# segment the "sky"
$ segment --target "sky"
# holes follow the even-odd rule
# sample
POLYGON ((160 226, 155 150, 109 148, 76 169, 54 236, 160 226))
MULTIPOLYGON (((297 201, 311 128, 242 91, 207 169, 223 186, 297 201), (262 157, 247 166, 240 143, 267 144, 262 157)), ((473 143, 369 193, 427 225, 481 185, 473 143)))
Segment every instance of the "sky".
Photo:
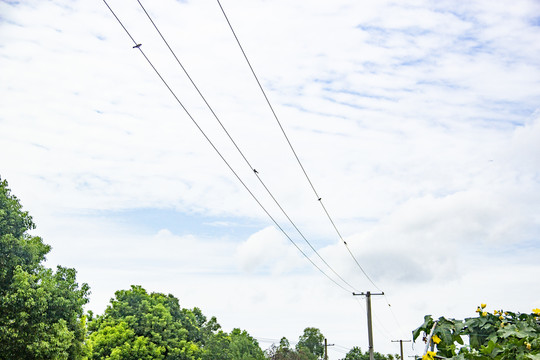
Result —
MULTIPOLYGON (((220 0, 280 123, 274 118, 216 0, 141 2, 214 112, 214 117, 136 1, 106 1, 130 34, 130 38, 103 1, 59 0, 0 1, 0 173, 38 226, 33 232, 53 247, 46 265, 76 267, 79 282, 89 283, 92 293, 86 309, 101 313, 116 291, 137 283, 150 291, 174 294, 185 308, 199 307, 208 316, 216 316, 223 329, 245 328, 265 349, 285 335, 293 344, 307 327, 317 327, 328 339, 330 360, 341 359, 353 345, 368 350, 365 298, 351 292, 385 292, 385 296, 372 296, 375 352, 399 353, 399 345, 391 340, 411 340, 411 331, 422 324, 425 314, 461 319, 474 316, 477 305, 528 313, 540 305, 540 239, 540 2, 532 0, 498 1, 307 1, 220 0), (280 129, 281 125, 317 193, 312 188, 280 129), (350 254, 321 207, 321 201, 350 250, 350 254), (253 168, 286 214, 280 210, 253 172, 253 168), (175 95, 170 92, 142 54, 146 56, 175 95), (242 157, 217 121, 216 116, 242 153, 242 157)), ((424 343, 404 344, 405 356, 423 353, 424 343)))

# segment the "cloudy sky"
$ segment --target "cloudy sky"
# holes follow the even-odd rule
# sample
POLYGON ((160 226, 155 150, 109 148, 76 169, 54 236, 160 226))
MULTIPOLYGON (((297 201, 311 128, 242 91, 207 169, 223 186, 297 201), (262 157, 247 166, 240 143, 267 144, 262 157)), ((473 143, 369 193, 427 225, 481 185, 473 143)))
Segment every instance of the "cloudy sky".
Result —
MULTIPOLYGON (((497 1, 301 1, 225 0, 221 3, 291 143, 323 203, 354 256, 370 278, 364 276, 335 231, 292 152, 246 62, 216 0, 141 2, 245 158, 240 154, 202 100, 136 0, 107 2, 133 38, 129 37, 102 0, 0 1, 0 173, 37 223, 36 233, 53 246, 47 265, 76 267, 79 281, 89 283, 93 292, 88 308, 101 313, 116 290, 139 284, 150 290, 174 294, 184 307, 200 307, 206 315, 215 315, 226 331, 239 326, 260 340, 263 349, 286 335, 293 343, 307 326, 319 327, 331 344, 330 359, 338 360, 355 344, 367 350, 365 301, 349 291, 384 291, 386 296, 373 296, 375 351, 399 353, 399 346, 390 340, 408 339, 426 314, 459 318, 473 316, 478 304, 528 313, 540 304, 540 242, 540 2, 533 0, 497 1), (252 167, 299 231, 294 227, 260 183, 252 167), (148 58, 178 99, 168 90, 143 55, 148 58), (208 141, 212 143, 246 186, 241 183, 208 141), (254 196, 279 225, 282 232, 257 203, 254 196)), ((423 344, 405 347, 406 356, 422 352, 423 344)))

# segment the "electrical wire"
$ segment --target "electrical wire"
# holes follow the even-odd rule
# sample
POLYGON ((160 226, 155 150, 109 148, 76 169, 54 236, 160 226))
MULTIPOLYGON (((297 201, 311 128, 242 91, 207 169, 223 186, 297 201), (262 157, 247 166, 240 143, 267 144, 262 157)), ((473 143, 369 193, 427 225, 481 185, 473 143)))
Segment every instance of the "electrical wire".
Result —
MULTIPOLYGON (((389 341, 391 340, 392 336, 384 326, 381 321, 377 316, 375 312, 372 312, 372 316, 375 318, 376 322, 373 322, 374 328, 384 337, 389 341)), ((355 297, 355 299, 363 309, 365 311, 367 310, 366 309, 363 303, 359 299, 355 297)))
POLYGON ((349 253, 363 274, 376 289, 382 292, 382 291, 369 276, 360 264, 350 249, 323 203, 322 198, 318 193, 315 188, 292 144, 279 119, 274 109, 249 60, 246 53, 243 48, 225 11, 221 4, 220 0, 216 0, 237 43, 252 73, 271 111, 293 154, 303 173, 314 193, 317 200, 320 204, 340 239, 346 247, 349 253))
POLYGON ((256 337, 252 337, 259 342, 270 343, 274 344, 275 343, 280 341, 276 339, 263 338, 257 337, 256 337))
POLYGON ((266 214, 278 228, 309 262, 326 277, 336 285, 347 292, 351 291, 344 287, 332 278, 311 260, 306 254, 292 239, 271 215, 240 177, 206 134, 172 89, 141 48, 141 44, 136 41, 109 5, 106 0, 102 0, 105 4, 117 21, 121 26, 134 44, 133 48, 138 49, 148 63, 184 111, 211 146, 225 163, 230 170, 266 214))
MULTIPOLYGON (((305 241, 329 269, 340 279, 351 288, 354 288, 335 271, 322 257, 311 244, 288 215, 260 177, 258 173, 248 160, 214 111, 172 49, 151 17, 139 0, 137 0, 139 4, 158 33, 196 90, 218 122, 246 163, 254 172, 259 181, 289 221, 305 241)), ((331 278, 310 259, 298 246, 262 205, 224 158, 217 148, 213 144, 196 122, 163 78, 125 27, 105 0, 103 0, 110 10, 131 39, 153 69, 177 101, 214 149, 242 184, 259 205, 275 224, 302 254, 325 276, 341 288, 346 291, 346 289, 331 278)), ((288 138, 275 113, 272 109, 278 123, 304 173, 334 228, 345 245, 350 254, 364 274, 372 283, 376 288, 380 290, 373 282, 365 272, 352 253, 344 240, 317 193, 288 138)), ((272 107, 246 56, 242 48, 245 57, 270 107, 272 107)), ((241 46, 235 33, 236 42, 241 46)), ((234 31, 227 18, 230 27, 234 35, 234 31)), ((223 8, 219 4, 226 18, 223 8)), ((396 320, 395 315, 392 310, 392 314, 396 320)))
POLYGON ((217 115, 200 90, 174 51, 171 47, 158 27, 140 0, 137 1, 145 14, 173 56, 178 64, 210 111, 236 149, 244 160, 247 165, 252 171, 266 191, 290 223, 312 250, 325 265, 342 281, 354 291, 354 287, 335 271, 319 253, 308 240, 289 216, 262 179, 259 174, 259 173, 249 161, 245 155, 217 115))
POLYGON ((357 266, 372 285, 379 291, 383 293, 385 299, 389 309, 396 323, 402 332, 403 332, 402 328, 385 294, 375 283, 370 277, 361 265, 349 247, 324 204, 321 197, 318 193, 294 148, 281 123, 262 85, 251 64, 243 47, 240 42, 238 37, 220 1, 221 0, 216 0, 231 31, 253 76, 275 119, 303 173, 328 219, 338 236, 345 246, 348 252, 357 266))
POLYGON ((327 350, 330 352, 336 352, 342 354, 348 354, 349 351, 341 350, 342 349, 337 349, 333 347, 331 347, 327 350))
POLYGON ((338 348, 343 351, 348 352, 353 349, 340 345, 336 344, 333 345, 335 346, 333 347, 338 348))
POLYGON ((392 307, 386 295, 387 294, 383 294, 384 299, 388 306, 388 308, 390 312, 391 313, 395 323, 396 323, 403 336, 407 337, 409 334, 403 330, 403 328, 396 315, 394 312, 392 307))

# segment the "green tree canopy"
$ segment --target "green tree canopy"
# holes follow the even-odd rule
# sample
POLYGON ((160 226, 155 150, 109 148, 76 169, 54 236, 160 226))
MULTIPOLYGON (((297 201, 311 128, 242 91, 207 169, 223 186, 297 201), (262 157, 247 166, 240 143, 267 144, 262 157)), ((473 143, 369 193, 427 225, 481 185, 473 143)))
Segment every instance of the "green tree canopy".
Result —
MULTIPOLYGON (((362 351, 360 347, 353 347, 346 355, 344 359, 341 360, 368 360, 370 359, 369 355, 369 351, 363 352, 362 351)), ((374 352, 374 359, 377 360, 392 360, 397 359, 400 357, 397 355, 384 355, 377 352, 374 352)))
POLYGON ((0 178, 0 236, 10 234, 17 238, 23 236, 27 231, 35 228, 35 226, 30 215, 26 211, 22 211, 22 206, 17 198, 11 194, 7 181, 0 178))
POLYGON ((264 353, 261 349, 257 341, 252 337, 244 330, 243 331, 237 328, 232 331, 230 335, 231 339, 230 349, 231 359, 234 360, 264 360, 265 358, 264 353))
POLYGON ((231 360, 230 344, 231 346, 231 337, 225 332, 220 330, 214 334, 209 335, 206 339, 205 344, 203 350, 202 360, 231 360))
POLYGON ((56 272, 44 267, 42 263, 51 247, 43 243, 41 238, 27 234, 35 226, 30 215, 24 211, 18 199, 10 193, 7 181, 0 179, 0 359, 80 359, 85 332, 83 309, 88 300, 89 288, 87 284, 80 286, 76 283, 76 270, 58 266, 56 272))
POLYGON ((187 360, 265 360, 264 355, 256 340, 245 331, 236 328, 229 334, 222 331, 214 316, 209 321, 199 308, 189 309, 181 308, 178 299, 173 296, 160 293, 149 293, 140 286, 131 286, 130 290, 121 290, 116 292, 114 297, 102 316, 91 319, 88 325, 90 333, 86 346, 87 359, 144 359, 187 360))
POLYGON ((266 352, 266 357, 271 360, 315 360, 316 356, 310 353, 304 348, 296 350, 292 349, 287 346, 282 346, 284 342, 280 342, 280 346, 272 345, 266 352))
POLYGON ((143 359, 192 360, 200 358, 202 354, 201 348, 193 341, 198 339, 201 330, 194 314, 182 311, 178 301, 174 296, 160 293, 148 293, 140 286, 133 286, 128 290, 121 290, 116 292, 114 297, 102 316, 98 316, 90 321, 88 326, 90 333, 86 346, 88 359, 143 359))
POLYGON ((367 353, 367 356, 363 353, 360 347, 354 347, 348 352, 343 360, 369 360, 369 353, 367 353))
POLYGON ((282 337, 280 340, 279 348, 282 349, 288 349, 290 348, 290 344, 289 340, 285 337, 282 337))
POLYGON ((304 350, 313 355, 317 358, 322 358, 324 354, 324 341, 325 337, 318 328, 309 327, 304 329, 304 333, 299 338, 296 348, 298 350, 304 350))

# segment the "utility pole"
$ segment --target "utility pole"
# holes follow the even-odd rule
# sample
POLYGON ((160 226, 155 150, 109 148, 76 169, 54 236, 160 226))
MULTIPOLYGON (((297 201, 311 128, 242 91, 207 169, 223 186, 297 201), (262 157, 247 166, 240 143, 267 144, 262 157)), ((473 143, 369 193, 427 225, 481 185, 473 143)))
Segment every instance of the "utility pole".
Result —
POLYGON ((325 337, 324 342, 324 360, 328 360, 328 346, 334 346, 334 344, 329 344, 328 345, 327 340, 325 337))
POLYGON ((369 291, 365 292, 367 293, 354 293, 353 291, 353 296, 366 296, 367 319, 368 325, 368 330, 369 352, 369 356, 370 360, 374 360, 373 345, 372 323, 371 312, 371 296, 374 295, 384 295, 384 292, 378 293, 372 293, 369 291))
POLYGON ((403 342, 411 342, 411 340, 393 340, 390 342, 399 342, 400 344, 400 348, 401 360, 404 360, 403 351, 403 342))

